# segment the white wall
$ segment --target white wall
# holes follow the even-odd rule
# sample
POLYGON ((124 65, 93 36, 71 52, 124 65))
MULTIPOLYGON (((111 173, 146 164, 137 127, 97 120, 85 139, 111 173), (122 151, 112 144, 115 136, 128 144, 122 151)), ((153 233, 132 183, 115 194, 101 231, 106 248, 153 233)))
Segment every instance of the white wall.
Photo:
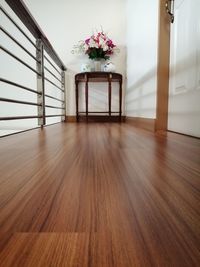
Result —
MULTIPOLYGON (((94 28, 100 29, 101 25, 103 28, 120 48, 120 52, 110 60, 116 64, 116 71, 122 73, 125 78, 126 70, 126 12, 126 0, 86 0, 82 1, 78 0, 42 0, 25 0, 25 2, 51 42, 68 69, 66 74, 67 96, 67 115, 75 115, 75 100, 74 77, 75 73, 80 72, 81 63, 88 62, 87 56, 76 56, 71 53, 74 44, 77 44, 78 41, 91 35, 94 28)), ((107 106, 107 85, 103 84, 94 87, 93 91, 89 90, 89 110, 104 110, 107 106)), ((117 109, 118 105, 118 90, 114 85, 113 96, 114 109, 117 109)), ((82 96, 81 107, 83 111, 84 108, 82 96)), ((89 88, 93 87, 91 84, 89 88)))
POLYGON ((126 115, 135 117, 156 118, 156 98, 157 76, 157 60, 158 38, 158 8, 159 4, 158 0, 127 0, 127 81, 126 104, 126 115))

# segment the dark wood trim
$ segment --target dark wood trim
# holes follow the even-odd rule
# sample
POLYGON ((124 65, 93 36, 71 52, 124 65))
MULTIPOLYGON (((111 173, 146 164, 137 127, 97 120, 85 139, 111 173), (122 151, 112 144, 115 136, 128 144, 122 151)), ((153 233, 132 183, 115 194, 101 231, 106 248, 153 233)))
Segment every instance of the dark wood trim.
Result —
POLYGON ((45 50, 51 57, 54 61, 62 70, 66 70, 66 68, 65 66, 55 51, 53 47, 40 27, 28 9, 23 1, 21 0, 15 1, 17 0, 5 0, 7 3, 15 13, 20 19, 27 28, 36 39, 41 39, 44 45, 45 50))
POLYGON ((88 76, 86 73, 85 77, 86 81, 85 82, 85 98, 86 112, 86 117, 88 122, 88 76))
POLYGON ((68 122, 77 122, 76 116, 69 115, 68 117, 67 115, 65 121, 68 122))
POLYGON ((156 131, 162 130, 166 131, 167 130, 168 118, 168 103, 169 81, 169 67, 170 61, 169 63, 170 51, 170 24, 168 16, 165 9, 165 0, 160 0, 159 13, 159 20, 158 43, 158 56, 157 79, 157 94, 156 117, 156 131))
MULTIPOLYGON (((90 82, 94 82, 96 83, 100 82, 104 82, 108 83, 108 113, 110 117, 110 121, 114 120, 113 119, 111 108, 112 107, 111 103, 112 99, 111 100, 112 88, 112 82, 117 82, 119 85, 119 112, 114 112, 119 114, 118 119, 119 122, 121 120, 122 112, 122 108, 121 110, 122 104, 122 84, 123 78, 121 74, 117 73, 108 72, 104 72, 100 71, 101 72, 89 72, 77 73, 75 76, 75 86, 76 94, 75 92, 76 102, 76 112, 77 122, 79 121, 80 115, 82 112, 79 111, 79 104, 78 106, 79 99, 78 101, 79 95, 78 97, 79 83, 84 81, 85 85, 85 106, 86 112, 85 112, 87 119, 89 115, 89 113, 107 113, 107 111, 103 112, 92 112, 88 110, 88 83, 90 82)), ((95 117, 93 115, 92 122, 95 117)), ((95 115, 97 119, 99 118, 95 115)))
POLYGON ((108 102, 109 112, 109 116, 111 116, 111 107, 112 93, 112 83, 111 85, 112 79, 112 75, 109 75, 108 78, 108 102))
MULTIPOLYGON (((90 114, 94 114, 92 115, 99 114, 107 114, 105 113, 109 114, 109 112, 110 111, 90 111, 86 113, 87 112, 85 111, 80 111, 79 114, 87 114, 87 113, 90 114)), ((110 112, 112 114, 118 114, 121 112, 110 112)))
POLYGON ((140 128, 153 132, 155 132, 156 120, 154 119, 148 118, 132 117, 126 117, 126 122, 136 127, 140 128))
MULTIPOLYGON (((107 116, 103 115, 104 116, 100 115, 91 115, 89 116, 88 117, 88 122, 119 122, 119 116, 113 116, 105 115, 107 116)), ((66 116, 66 122, 77 122, 76 116, 66 116)), ((87 121, 87 117, 85 116, 80 116, 79 119, 80 122, 84 122, 87 121)), ((126 121, 126 117, 124 116, 121 117, 121 122, 125 122, 126 121)))
POLYGON ((119 112, 120 116, 119 114, 120 118, 120 122, 121 121, 122 115, 122 81, 120 81, 119 86, 119 112))

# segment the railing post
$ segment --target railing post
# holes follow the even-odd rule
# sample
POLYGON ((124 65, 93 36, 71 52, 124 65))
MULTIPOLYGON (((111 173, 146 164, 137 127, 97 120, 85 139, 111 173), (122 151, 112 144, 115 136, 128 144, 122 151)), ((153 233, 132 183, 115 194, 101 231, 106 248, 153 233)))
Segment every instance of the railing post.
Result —
POLYGON ((62 107, 64 108, 63 111, 62 121, 66 122, 64 121, 66 121, 66 97, 65 82, 65 71, 62 71, 61 75, 62 87, 63 91, 64 89, 63 95, 63 99, 61 99, 65 102, 62 102, 62 107))
POLYGON ((38 125, 42 126, 46 124, 45 109, 45 90, 44 71, 44 50, 43 45, 41 39, 37 39, 36 42, 36 52, 37 64, 36 62, 37 72, 40 74, 37 74, 37 91, 41 94, 38 94, 37 101, 40 106, 38 106, 38 116, 40 117, 38 120, 38 125))

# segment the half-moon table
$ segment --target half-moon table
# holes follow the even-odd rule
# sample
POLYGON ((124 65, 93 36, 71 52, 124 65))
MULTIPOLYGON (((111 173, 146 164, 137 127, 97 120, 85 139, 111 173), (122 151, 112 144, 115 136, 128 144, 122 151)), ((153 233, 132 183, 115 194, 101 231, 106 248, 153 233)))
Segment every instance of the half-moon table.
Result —
POLYGON ((80 115, 86 115, 86 120, 88 121, 89 114, 108 114, 111 119, 112 114, 114 113, 119 115, 119 121, 121 121, 122 113, 122 82, 123 78, 121 74, 117 73, 105 72, 83 72, 75 75, 76 96, 76 119, 78 123, 80 115), (104 82, 108 83, 108 110, 104 111, 89 111, 88 108, 88 83, 90 82, 104 82), (111 109, 111 102, 112 86, 112 82, 116 82, 119 83, 119 111, 112 112, 111 109), (81 82, 85 83, 85 103, 86 111, 84 112, 79 112, 79 83, 82 83, 81 82))

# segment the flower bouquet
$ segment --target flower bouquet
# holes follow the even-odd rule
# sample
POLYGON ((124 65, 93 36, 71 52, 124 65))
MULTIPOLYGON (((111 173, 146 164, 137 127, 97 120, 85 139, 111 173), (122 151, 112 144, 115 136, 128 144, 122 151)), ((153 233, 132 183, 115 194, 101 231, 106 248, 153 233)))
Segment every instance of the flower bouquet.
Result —
POLYGON ((110 56, 119 51, 114 43, 107 35, 103 30, 100 31, 95 33, 88 38, 84 40, 79 41, 79 43, 73 47, 72 53, 75 54, 80 54, 82 53, 88 55, 89 59, 91 59, 95 61, 99 61, 102 59, 106 60, 110 59, 110 56))

